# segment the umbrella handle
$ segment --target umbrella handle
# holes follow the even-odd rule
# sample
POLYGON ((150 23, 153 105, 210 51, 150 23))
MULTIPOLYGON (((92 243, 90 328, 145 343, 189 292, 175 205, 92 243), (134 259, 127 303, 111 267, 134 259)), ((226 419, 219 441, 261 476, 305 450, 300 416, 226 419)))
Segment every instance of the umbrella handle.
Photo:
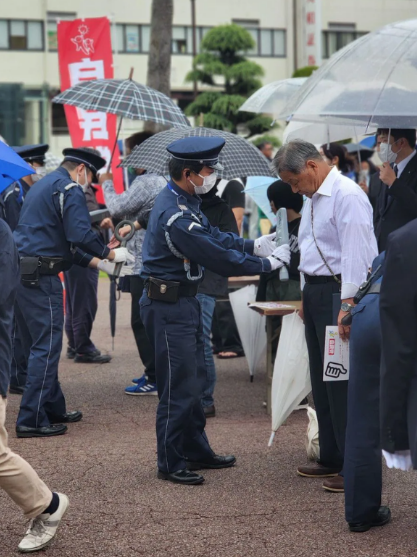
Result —
MULTIPOLYGON (((122 247, 125 247, 128 241, 134 236, 135 232, 135 226, 133 222, 128 220, 122 220, 116 227, 114 233, 115 238, 120 242, 122 247), (119 230, 126 225, 130 225, 131 229, 127 235, 122 237, 119 233, 119 230)), ((114 273, 114 277, 119 277, 122 268, 125 263, 116 263, 114 273)))

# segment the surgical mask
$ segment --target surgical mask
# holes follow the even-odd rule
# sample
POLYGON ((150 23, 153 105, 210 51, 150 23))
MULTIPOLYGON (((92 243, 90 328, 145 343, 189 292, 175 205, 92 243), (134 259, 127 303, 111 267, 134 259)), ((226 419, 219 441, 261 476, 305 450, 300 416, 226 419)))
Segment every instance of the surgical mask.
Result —
POLYGON ((216 173, 213 173, 207 176, 202 176, 198 174, 199 177, 203 179, 203 185, 201 186, 196 186, 192 181, 193 187, 194 185, 195 193, 198 195, 203 195, 207 193, 214 187, 216 183, 217 177, 216 173))
MULTIPOLYGON (((398 155, 401 150, 401 149, 396 153, 395 154, 392 150, 392 145, 387 143, 381 143, 380 145, 380 149, 379 156, 382 162, 387 162, 391 164, 395 163, 396 160, 398 155)), ((393 145, 396 143, 395 141, 393 145)))
POLYGON ((84 184, 80 184, 77 176, 77 181, 76 183, 82 188, 84 192, 86 192, 89 186, 88 180, 86 167, 84 167, 84 178, 85 176, 84 184))
POLYGON ((39 181, 39 180, 45 176, 46 176, 46 171, 45 167, 41 166, 43 167, 33 167, 34 171, 35 169, 36 174, 32 174, 32 181, 35 182, 39 181))

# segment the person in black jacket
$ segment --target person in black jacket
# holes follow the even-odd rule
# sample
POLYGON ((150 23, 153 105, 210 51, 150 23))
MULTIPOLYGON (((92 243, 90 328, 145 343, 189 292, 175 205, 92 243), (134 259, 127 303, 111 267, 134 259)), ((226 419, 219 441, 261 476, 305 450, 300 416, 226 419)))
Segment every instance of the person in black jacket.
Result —
MULTIPOLYGON (((202 313, 205 357, 205 361, 207 370, 207 379, 202 398, 202 404, 206 417, 215 417, 215 411, 214 400, 213 396, 216 380, 216 373, 211 342, 211 330, 214 311, 217 297, 228 297, 228 279, 206 269, 204 279, 199 288, 199 292, 196 296, 200 303, 202 313)), ((212 226, 219 228, 223 232, 231 232, 238 235, 238 230, 234 213, 227 203, 217 196, 216 187, 208 193, 200 196, 202 200, 201 210, 207 218, 212 226)))
POLYGON ((416 140, 416 129, 378 129, 381 142, 380 147, 380 158, 384 162, 380 174, 381 187, 376 205, 374 217, 376 238, 378 243, 379 252, 385 251, 387 244, 387 240, 390 233, 398 229, 417 217, 417 160, 415 148, 416 140))
POLYGON ((394 464, 390 464, 393 454, 399 461, 403 460, 405 465, 410 458, 415 469, 417 468, 417 315, 417 260, 416 256, 417 236, 417 219, 389 235, 387 245, 384 276, 381 288, 380 303, 382 345, 382 356, 380 402, 381 443, 388 466, 398 467, 394 464))

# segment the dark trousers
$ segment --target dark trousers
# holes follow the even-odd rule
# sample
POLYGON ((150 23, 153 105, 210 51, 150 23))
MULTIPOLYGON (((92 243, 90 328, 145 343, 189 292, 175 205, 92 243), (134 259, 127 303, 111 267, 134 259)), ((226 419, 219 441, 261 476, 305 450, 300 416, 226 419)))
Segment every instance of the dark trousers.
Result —
POLYGON ((96 347, 90 338, 98 306, 97 295, 98 281, 99 273, 97 269, 85 268, 75 265, 70 270, 64 273, 65 286, 66 290, 65 321, 65 330, 69 347, 81 354, 95 351, 96 347))
POLYGON ((50 418, 61 416, 66 413, 65 399, 58 380, 58 366, 62 347, 63 325, 63 291, 61 282, 58 276, 41 276, 38 288, 29 288, 19 285, 17 292, 17 303, 31 333, 32 343, 28 362, 26 386, 22 398, 17 425, 31 427, 42 427, 50 425, 50 418))
POLYGON ((212 341, 216 352, 235 352, 239 354, 243 354, 243 349, 234 316, 230 301, 221 301, 216 303, 212 326, 212 341))
POLYGON ((347 523, 368 522, 374 518, 380 506, 382 485, 382 470, 380 436, 380 422, 379 418, 381 341, 379 302, 379 294, 369 294, 352 310, 353 318, 350 340, 350 374, 348 392, 348 413, 344 467, 345 489, 345 511, 347 523))
POLYGON ((144 280, 138 275, 129 276, 130 290, 132 303, 131 310, 131 325, 140 357, 145 369, 145 373, 151 383, 156 383, 155 368, 155 359, 154 350, 148 338, 145 327, 141 318, 139 302, 143 294, 144 286, 144 280))
POLYGON ((328 467, 342 468, 344 455, 347 412, 347 397, 348 381, 323 382, 324 347, 326 326, 333 324, 333 295, 338 293, 339 287, 336 282, 322 284, 306 284, 303 291, 303 302, 305 325, 305 333, 309 356, 312 390, 319 426, 320 463, 328 467))
POLYGON ((141 315, 155 352, 156 379, 159 398, 156 422, 158 462, 158 469, 169 474, 186 468, 186 459, 194 461, 208 461, 214 454, 210 446, 204 430, 206 421, 201 401, 201 395, 207 375, 205 366, 203 333, 200 304, 195 297, 182 297, 175 303, 168 303, 149 299, 145 292, 140 301, 141 315))
POLYGON ((7 395, 10 373, 10 364, 12 356, 12 340, 11 342, 13 327, 15 298, 16 292, 16 285, 9 285, 9 294, 0 295, 0 397, 7 395))
POLYGON ((14 312, 15 316, 13 325, 12 336, 12 355, 11 370, 10 385, 14 387, 25 387, 27 376, 27 367, 32 341, 29 329, 28 328, 26 322, 21 314, 18 304, 15 302, 14 312))

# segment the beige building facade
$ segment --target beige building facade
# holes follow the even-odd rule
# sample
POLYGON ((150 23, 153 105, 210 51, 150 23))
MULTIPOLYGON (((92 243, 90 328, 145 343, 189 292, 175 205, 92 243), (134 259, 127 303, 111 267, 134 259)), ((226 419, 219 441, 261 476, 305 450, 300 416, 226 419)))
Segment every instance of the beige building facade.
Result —
MULTIPOLYGON (((112 24, 115 78, 128 77, 130 68, 134 67, 134 79, 145 84, 146 79, 150 32, 151 0, 71 0, 0 0, 0 133, 11 143, 25 143, 50 142, 52 152, 57 153, 70 143, 62 107, 51 106, 50 99, 59 89, 59 79, 56 32, 58 20, 108 16, 112 24)), ((324 60, 337 50, 360 35, 374 30, 391 22, 417 17, 417 0, 307 0, 195 0, 196 16, 197 50, 205 33, 212 27, 221 24, 235 22, 247 28, 255 39, 256 48, 247 54, 264 68, 264 83, 290 77, 294 69, 306 63, 304 48, 306 36, 304 21, 310 4, 315 4, 319 19, 318 28, 321 55, 324 60)), ((192 99, 192 83, 186 83, 185 78, 192 65, 192 33, 191 0, 174 0, 174 16, 171 83, 172 95, 183 106, 192 99)), ((125 136, 140 128, 141 123, 131 122, 124 129, 125 136)))

